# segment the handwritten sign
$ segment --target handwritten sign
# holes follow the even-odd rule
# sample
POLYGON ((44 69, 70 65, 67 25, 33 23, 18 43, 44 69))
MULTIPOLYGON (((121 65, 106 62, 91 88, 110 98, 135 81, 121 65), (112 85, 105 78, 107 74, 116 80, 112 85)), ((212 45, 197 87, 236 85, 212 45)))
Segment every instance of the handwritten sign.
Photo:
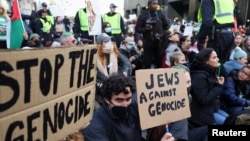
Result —
POLYGON ((58 140, 67 135, 79 129, 87 124, 92 117, 94 108, 95 85, 96 77, 96 46, 90 46, 78 47, 63 47, 43 49, 21 50, 0 50, 0 125, 1 131, 0 136, 0 140, 10 141, 15 140, 58 140))
POLYGON ((136 79, 137 93, 139 112, 140 116, 141 128, 146 129, 157 126, 172 122, 186 118, 190 116, 189 101, 187 93, 187 89, 183 70, 171 69, 147 69, 141 70, 136 71, 136 79))

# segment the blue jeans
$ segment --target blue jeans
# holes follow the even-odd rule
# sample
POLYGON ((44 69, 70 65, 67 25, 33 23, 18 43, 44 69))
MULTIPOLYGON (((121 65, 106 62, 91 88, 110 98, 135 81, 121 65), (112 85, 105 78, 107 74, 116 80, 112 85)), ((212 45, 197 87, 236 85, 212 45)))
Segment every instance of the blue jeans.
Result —
POLYGON ((218 111, 214 113, 214 117, 217 125, 222 125, 227 117, 230 115, 224 111, 220 109, 218 111))

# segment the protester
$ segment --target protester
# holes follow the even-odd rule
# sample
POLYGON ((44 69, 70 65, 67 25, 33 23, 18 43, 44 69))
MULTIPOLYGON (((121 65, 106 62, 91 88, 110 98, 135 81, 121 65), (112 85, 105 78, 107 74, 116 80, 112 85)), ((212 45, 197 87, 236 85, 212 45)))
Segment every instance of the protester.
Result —
MULTIPOLYGON (((108 141, 141 141, 145 140, 142 136, 140 125, 138 109, 136 101, 132 97, 135 93, 136 88, 135 83, 132 78, 117 74, 113 74, 107 79, 103 83, 102 93, 104 100, 102 105, 95 113, 88 127, 82 130, 86 141, 99 141, 103 140, 108 141)), ((161 141, 173 141, 173 138, 171 134, 168 133, 163 135, 161 141)))
POLYGON ((197 54, 197 52, 189 48, 191 48, 191 37, 186 35, 187 36, 182 36, 180 37, 179 46, 180 47, 182 51, 185 56, 185 60, 186 60, 188 64, 192 63, 194 59, 196 54, 197 54))
POLYGON ((139 69, 142 69, 143 64, 142 64, 143 62, 141 57, 141 53, 138 49, 132 37, 126 37, 124 41, 122 43, 121 47, 119 48, 119 52, 125 56, 126 56, 129 61, 130 61, 132 68, 132 75, 135 76, 135 71, 139 69))
POLYGON ((233 52, 234 54, 234 49, 237 47, 243 48, 242 42, 243 40, 242 35, 238 34, 240 33, 235 33, 234 38, 234 43, 231 45, 230 52, 229 60, 233 60, 234 58, 233 59, 234 55, 233 52))
MULTIPOLYGON (((108 34, 110 36, 112 36, 111 28, 111 24, 108 22, 103 22, 102 27, 102 32, 108 34)), ((113 41, 114 41, 114 40, 113 39, 113 41)))
POLYGON ((170 57, 170 63, 171 67, 180 65, 181 64, 186 64, 187 62, 185 58, 185 55, 180 51, 175 51, 177 52, 173 52, 170 57))
POLYGON ((250 106, 250 86, 248 81, 250 80, 250 67, 249 65, 245 65, 239 70, 232 70, 229 75, 226 79, 225 83, 223 87, 223 95, 222 93, 220 100, 221 98, 222 105, 221 107, 227 112, 230 114, 231 114, 235 112, 243 110, 246 107, 250 106))
POLYGON ((158 6, 158 0, 148 0, 148 9, 144 10, 139 16, 135 27, 135 31, 140 34, 143 34, 143 38, 144 56, 144 68, 147 69, 152 67, 156 68, 160 68, 161 66, 162 61, 161 57, 159 53, 160 51, 160 41, 163 33, 170 27, 170 23, 166 15, 165 14, 162 10, 157 10, 158 6))
POLYGON ((222 124, 225 119, 228 115, 223 111, 220 108, 220 103, 219 98, 222 93, 223 90, 224 78, 223 76, 217 76, 216 72, 219 65, 219 58, 217 57, 217 53, 211 48, 203 48, 197 55, 194 61, 190 66, 191 78, 192 84, 191 89, 192 101, 190 105, 191 115, 190 119, 189 120, 189 125, 191 129, 207 125, 222 124), (222 114, 219 113, 224 113, 222 114))
POLYGON ((55 23, 53 29, 54 34, 54 38, 55 40, 60 38, 61 35, 65 32, 69 32, 71 31, 70 22, 68 22, 66 17, 61 16, 57 16, 55 20, 55 23))
POLYGON ((102 140, 111 141, 141 141, 142 139, 140 124, 137 106, 136 102, 132 100, 132 95, 135 91, 135 85, 134 81, 130 78, 122 75, 115 75, 113 74, 107 79, 103 82, 102 93, 104 100, 101 107, 96 111, 88 127, 82 130, 82 132, 85 136, 86 141, 98 141, 102 140))
POLYGON ((102 25, 102 33, 105 33, 111 37, 111 41, 114 42, 115 42, 115 40, 113 36, 112 37, 112 33, 111 30, 112 32, 111 24, 108 22, 103 22, 102 25))
POLYGON ((63 46, 76 46, 76 40, 73 34, 69 32, 65 32, 61 35, 60 40, 60 44, 63 46))
POLYGON ((29 37, 29 39, 26 44, 25 46, 32 47, 40 48, 44 47, 42 43, 42 39, 41 38, 38 34, 34 33, 32 33, 29 37))
POLYGON ((233 56, 234 54, 233 59, 233 60, 226 61, 223 65, 223 66, 225 69, 228 75, 232 70, 240 70, 243 66, 247 64, 247 53, 239 47, 237 47, 234 49, 233 56))
POLYGON ((141 53, 143 56, 144 52, 143 43, 142 37, 143 39, 142 35, 141 35, 137 33, 135 33, 134 38, 135 41, 138 49, 141 53))
POLYGON ((181 51, 181 50, 178 46, 178 45, 180 38, 180 34, 177 32, 172 33, 170 32, 165 32, 163 35, 163 36, 160 47, 161 47, 162 50, 160 54, 162 61, 161 59, 162 64, 161 68, 170 68, 171 66, 170 61, 170 57, 173 53, 177 51, 181 51))
POLYGON ((117 48, 115 43, 111 41, 111 37, 106 34, 107 33, 101 33, 103 34, 99 34, 96 39, 97 45, 97 76, 96 95, 96 99, 99 104, 101 104, 102 99, 100 96, 100 91, 102 88, 102 84, 104 80, 108 78, 111 74, 115 73, 119 73, 123 74, 127 76, 131 76, 132 71, 131 73, 132 67, 131 69, 131 64, 127 58, 119 52, 118 48, 117 48))

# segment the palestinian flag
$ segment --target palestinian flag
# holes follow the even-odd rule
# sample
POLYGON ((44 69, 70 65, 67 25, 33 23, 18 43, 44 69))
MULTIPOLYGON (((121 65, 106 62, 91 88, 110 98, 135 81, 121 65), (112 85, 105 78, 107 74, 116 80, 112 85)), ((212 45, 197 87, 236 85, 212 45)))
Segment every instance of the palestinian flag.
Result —
POLYGON ((14 0, 12 6, 12 14, 11 19, 10 36, 10 49, 13 49, 20 48, 23 40, 23 36, 24 28, 21 17, 19 5, 18 0, 14 0))

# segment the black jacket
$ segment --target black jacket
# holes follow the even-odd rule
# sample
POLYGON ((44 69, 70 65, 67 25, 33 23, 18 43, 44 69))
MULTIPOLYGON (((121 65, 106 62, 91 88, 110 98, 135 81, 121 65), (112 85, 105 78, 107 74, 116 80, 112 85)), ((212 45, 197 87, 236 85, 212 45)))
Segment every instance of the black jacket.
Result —
POLYGON ((85 129, 82 130, 83 135, 84 133, 85 139, 87 141, 141 141, 142 139, 140 125, 139 116, 136 102, 132 102, 130 106, 128 108, 129 114, 127 119, 123 120, 120 119, 115 115, 113 113, 108 107, 108 105, 104 102, 101 107, 97 110, 92 119, 89 126, 85 129))
POLYGON ((156 11, 144 10, 138 18, 135 28, 135 31, 138 33, 143 34, 143 37, 146 38, 152 38, 151 35, 152 35, 151 33, 152 31, 155 37, 156 33, 160 34, 161 36, 170 26, 170 21, 167 17, 163 12, 164 11, 158 10, 156 11), (146 30, 145 27, 148 22, 151 22, 153 29, 150 31, 146 30))
POLYGON ((216 70, 210 68, 202 63, 196 60, 191 64, 190 68, 191 74, 191 82, 192 84, 191 89, 192 101, 190 105, 191 114, 191 118, 189 120, 189 124, 191 128, 198 127, 206 125, 211 125, 215 124, 215 120, 213 114, 215 112, 219 109, 219 96, 222 94, 223 86, 217 83, 216 82, 216 70))

